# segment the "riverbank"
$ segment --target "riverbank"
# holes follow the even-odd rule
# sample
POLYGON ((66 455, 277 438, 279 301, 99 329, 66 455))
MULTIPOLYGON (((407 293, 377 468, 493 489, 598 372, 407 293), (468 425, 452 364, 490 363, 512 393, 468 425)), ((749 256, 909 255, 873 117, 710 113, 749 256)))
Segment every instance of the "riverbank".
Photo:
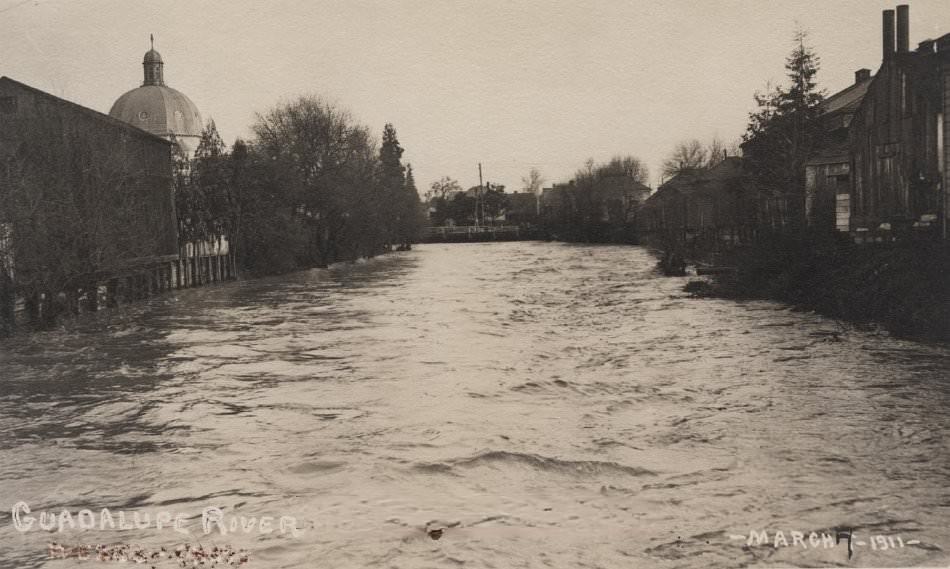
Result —
POLYGON ((920 241, 871 245, 861 245, 809 236, 774 236, 720 258, 720 262, 735 269, 687 285, 687 291, 697 295, 741 299, 761 298, 778 300, 829 316, 857 323, 878 323, 897 335, 950 342, 950 248, 939 243, 920 241))

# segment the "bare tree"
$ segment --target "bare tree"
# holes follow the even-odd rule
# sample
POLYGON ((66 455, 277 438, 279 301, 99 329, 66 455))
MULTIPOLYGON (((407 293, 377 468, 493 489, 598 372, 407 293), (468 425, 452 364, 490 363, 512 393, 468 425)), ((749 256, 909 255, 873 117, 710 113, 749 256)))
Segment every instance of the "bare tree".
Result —
POLYGON ((546 181, 537 168, 531 168, 528 175, 521 178, 524 191, 530 193, 537 195, 541 193, 543 185, 546 181))
POLYGON ((662 173, 665 178, 670 178, 681 173, 699 169, 706 167, 708 156, 708 149, 697 139, 691 139, 677 144, 667 159, 663 162, 662 173))
POLYGON ((430 191, 426 192, 425 197, 428 201, 436 198, 444 200, 449 193, 461 192, 462 189, 458 182, 450 177, 444 175, 441 179, 430 184, 430 191))
POLYGON ((598 168, 598 171, 601 176, 620 176, 645 185, 649 178, 649 171, 646 165, 639 159, 633 156, 628 155, 624 156, 619 155, 613 157, 608 163, 598 168))
POLYGON ((705 167, 710 168, 722 162, 725 158, 727 152, 725 143, 716 135, 709 143, 706 148, 707 150, 707 157, 705 167))
POLYGON ((724 161, 726 157, 733 156, 741 156, 741 148, 738 141, 734 141, 728 144, 716 135, 706 146, 707 152, 706 168, 710 168, 724 161))
POLYGON ((705 145, 696 139, 689 140, 678 143, 667 159, 664 161, 662 175, 667 179, 681 173, 711 168, 719 164, 728 156, 739 156, 741 151, 738 142, 727 144, 717 136, 711 139, 709 143, 705 145))

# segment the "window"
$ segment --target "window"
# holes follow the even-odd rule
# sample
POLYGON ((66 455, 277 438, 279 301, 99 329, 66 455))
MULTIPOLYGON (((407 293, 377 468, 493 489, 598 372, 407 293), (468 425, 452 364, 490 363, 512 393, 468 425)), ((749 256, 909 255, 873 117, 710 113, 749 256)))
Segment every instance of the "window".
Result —
POLYGON ((848 195, 850 192, 850 178, 849 174, 840 174, 833 177, 833 186, 837 195, 848 195))

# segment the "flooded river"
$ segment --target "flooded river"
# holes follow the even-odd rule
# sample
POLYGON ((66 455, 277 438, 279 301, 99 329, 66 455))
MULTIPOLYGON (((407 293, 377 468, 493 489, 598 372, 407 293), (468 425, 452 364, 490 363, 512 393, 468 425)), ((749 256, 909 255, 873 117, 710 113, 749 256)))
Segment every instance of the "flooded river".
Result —
POLYGON ((427 245, 370 262, 183 291, 63 330, 0 343, 0 567, 72 567, 77 560, 47 560, 47 543, 126 543, 170 548, 186 543, 246 548, 250 567, 619 567, 934 566, 950 562, 950 348, 894 339, 773 303, 691 299, 682 292, 684 279, 656 276, 654 259, 641 248, 540 243, 427 245), (201 523, 206 508, 219 508, 224 519, 206 536, 201 523), (141 528, 112 529, 106 517, 136 515, 141 528), (64 531, 39 529, 40 512, 55 513, 64 531), (852 559, 848 554, 846 529, 852 529, 852 559), (178 532, 166 521, 181 516, 178 532))

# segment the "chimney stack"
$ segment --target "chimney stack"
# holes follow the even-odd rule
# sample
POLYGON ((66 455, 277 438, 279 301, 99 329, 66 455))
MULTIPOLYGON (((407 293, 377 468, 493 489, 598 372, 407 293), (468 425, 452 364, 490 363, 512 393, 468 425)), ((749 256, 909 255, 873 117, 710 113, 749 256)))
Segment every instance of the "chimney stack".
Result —
POLYGON ((897 22, 896 39, 897 44, 896 47, 898 53, 905 53, 909 51, 909 6, 905 4, 897 6, 896 13, 897 22))
POLYGON ((895 14, 894 10, 883 10, 883 58, 886 60, 891 58, 895 50, 895 14))
POLYGON ((859 84, 871 79, 871 70, 864 68, 855 71, 855 84, 859 84))

